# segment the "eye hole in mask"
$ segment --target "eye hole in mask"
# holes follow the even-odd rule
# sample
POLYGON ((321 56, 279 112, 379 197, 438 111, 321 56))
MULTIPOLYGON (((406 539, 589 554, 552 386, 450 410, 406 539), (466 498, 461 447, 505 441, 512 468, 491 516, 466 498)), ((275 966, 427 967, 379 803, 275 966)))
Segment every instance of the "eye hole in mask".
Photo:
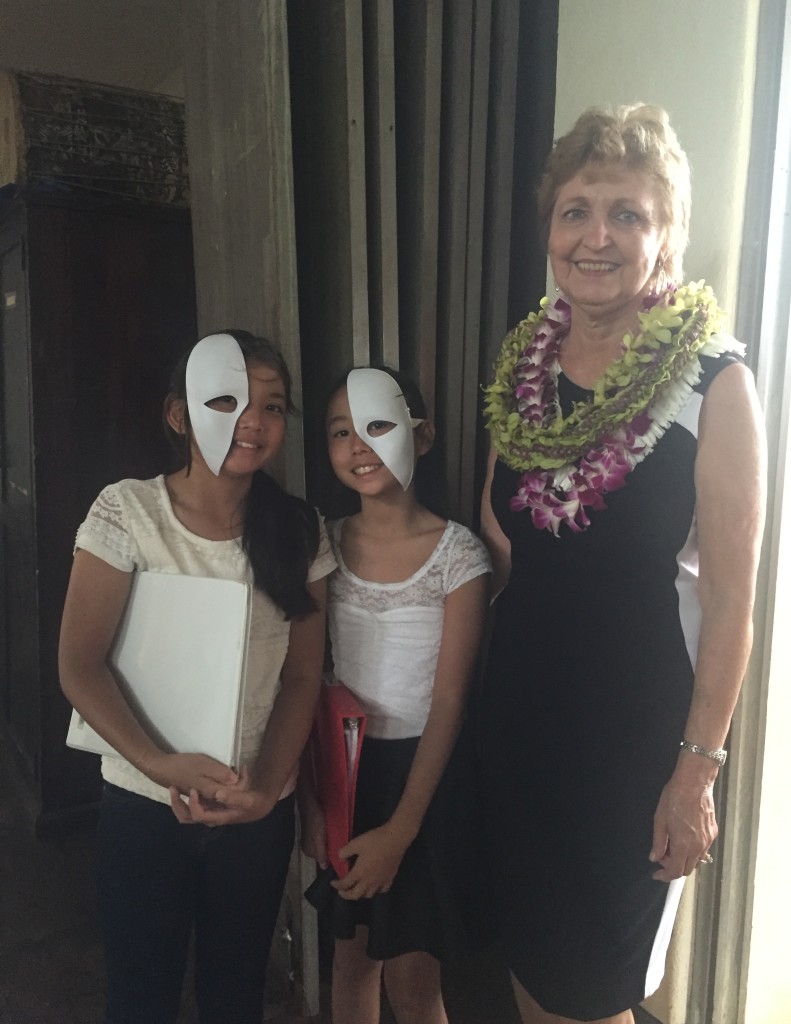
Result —
POLYGON ((368 424, 367 431, 368 436, 373 437, 378 437, 383 436, 395 429, 396 424, 390 421, 382 420, 373 420, 368 424))
POLYGON ((237 401, 234 396, 227 395, 214 398, 209 400, 204 403, 205 407, 217 412, 229 414, 235 412, 237 408, 237 401))

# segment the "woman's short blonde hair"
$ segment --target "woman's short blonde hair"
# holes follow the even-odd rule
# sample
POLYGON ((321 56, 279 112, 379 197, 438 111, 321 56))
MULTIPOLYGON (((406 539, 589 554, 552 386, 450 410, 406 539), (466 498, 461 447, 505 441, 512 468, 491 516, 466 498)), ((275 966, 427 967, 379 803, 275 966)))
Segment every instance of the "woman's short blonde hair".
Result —
POLYGON ((682 262, 688 239, 691 192, 689 163, 665 111, 659 107, 642 104, 620 106, 614 110, 592 107, 583 113, 569 132, 557 140, 547 160, 544 175, 538 190, 538 209, 546 243, 555 202, 560 188, 589 164, 611 165, 624 164, 629 169, 648 173, 656 183, 664 227, 668 233, 663 270, 670 281, 681 281, 682 262))

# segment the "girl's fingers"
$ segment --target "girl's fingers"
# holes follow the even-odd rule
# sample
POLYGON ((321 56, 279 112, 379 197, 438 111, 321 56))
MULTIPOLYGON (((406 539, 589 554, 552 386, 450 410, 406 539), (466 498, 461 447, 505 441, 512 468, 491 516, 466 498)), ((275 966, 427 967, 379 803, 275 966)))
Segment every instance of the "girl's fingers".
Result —
POLYGON ((369 886, 359 882, 344 890, 338 890, 341 897, 348 900, 354 900, 371 898, 378 894, 383 894, 390 891, 391 885, 379 886, 369 886))
POLYGON ((171 807, 174 814, 181 824, 193 824, 194 822, 188 809, 181 797, 179 790, 175 787, 170 787, 169 791, 171 807))
POLYGON ((336 890, 343 894, 350 892, 353 888, 359 884, 359 879, 354 876, 353 873, 349 873, 344 878, 333 880, 331 884, 336 890))

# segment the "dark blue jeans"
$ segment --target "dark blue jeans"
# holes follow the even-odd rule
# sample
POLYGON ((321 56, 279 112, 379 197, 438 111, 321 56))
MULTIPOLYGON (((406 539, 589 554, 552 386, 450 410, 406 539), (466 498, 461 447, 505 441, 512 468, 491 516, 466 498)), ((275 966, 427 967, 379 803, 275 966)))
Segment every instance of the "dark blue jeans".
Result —
POLYGON ((251 823, 211 828, 201 825, 180 825, 168 806, 105 784, 98 830, 98 883, 100 916, 104 939, 107 980, 107 1024, 173 1024, 177 1020, 190 938, 194 930, 196 996, 201 1024, 258 1024, 262 1023, 266 965, 294 839, 294 798, 283 799, 265 819, 251 823))

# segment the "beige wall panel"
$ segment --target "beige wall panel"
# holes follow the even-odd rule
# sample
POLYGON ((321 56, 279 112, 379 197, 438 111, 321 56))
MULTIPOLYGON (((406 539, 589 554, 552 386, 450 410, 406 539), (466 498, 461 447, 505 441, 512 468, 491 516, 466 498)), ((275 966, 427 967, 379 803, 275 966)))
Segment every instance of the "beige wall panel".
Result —
MULTIPOLYGON (((199 328, 202 333, 234 326, 265 335, 282 347, 294 378, 296 400, 300 395, 299 323, 297 301, 286 4, 262 0, 230 5, 217 0, 194 0, 185 6, 185 78, 199 328)), ((286 453, 288 486, 299 491, 303 486, 301 427, 292 423, 286 453)))

